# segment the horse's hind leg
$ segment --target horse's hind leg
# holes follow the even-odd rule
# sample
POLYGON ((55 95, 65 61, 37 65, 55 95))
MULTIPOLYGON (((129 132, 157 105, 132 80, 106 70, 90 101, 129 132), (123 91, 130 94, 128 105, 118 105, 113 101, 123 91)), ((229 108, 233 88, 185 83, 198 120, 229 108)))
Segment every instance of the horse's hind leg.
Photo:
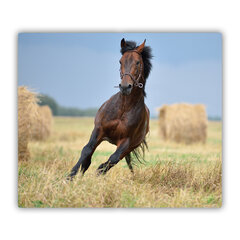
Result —
POLYGON ((128 148, 129 144, 129 140, 127 139, 125 139, 121 141, 121 142, 118 146, 116 151, 111 155, 108 161, 100 165, 97 170, 98 174, 104 174, 111 168, 119 162, 119 160, 126 156, 126 153, 125 153, 128 148))
POLYGON ((129 154, 125 156, 126 161, 129 168, 132 173, 134 173, 133 168, 131 163, 131 159, 130 152, 129 154))
POLYGON ((81 171, 83 175, 85 172, 89 167, 91 163, 91 159, 92 155, 96 148, 101 142, 101 138, 99 133, 99 129, 95 128, 92 133, 92 134, 88 143, 83 149, 81 153, 81 155, 78 162, 77 163, 72 169, 70 174, 69 176, 72 180, 72 177, 76 175, 80 167, 81 167, 81 171))

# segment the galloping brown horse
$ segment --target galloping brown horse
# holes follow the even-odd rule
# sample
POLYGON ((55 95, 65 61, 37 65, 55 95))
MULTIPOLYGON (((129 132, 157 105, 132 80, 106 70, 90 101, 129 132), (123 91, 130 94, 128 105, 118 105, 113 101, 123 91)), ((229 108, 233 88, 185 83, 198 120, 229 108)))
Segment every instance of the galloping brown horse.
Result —
POLYGON ((144 148, 147 147, 145 137, 149 130, 149 110, 144 102, 146 80, 150 73, 152 65, 150 61, 152 57, 150 47, 145 46, 145 41, 137 47, 135 42, 129 41, 125 41, 123 37, 121 41, 121 49, 122 57, 120 60, 120 72, 121 82, 119 86, 120 91, 103 104, 98 111, 95 118, 95 125, 88 144, 83 148, 80 159, 72 169, 70 175, 71 178, 76 175, 81 166, 82 175, 87 170, 91 163, 92 154, 100 143, 105 140, 117 146, 116 150, 110 157, 107 162, 100 165, 97 170, 99 174, 104 174, 112 167, 125 157, 127 163, 131 171, 133 172, 132 163, 131 165, 132 158, 131 153, 133 153, 140 161, 139 148, 144 152, 144 148))

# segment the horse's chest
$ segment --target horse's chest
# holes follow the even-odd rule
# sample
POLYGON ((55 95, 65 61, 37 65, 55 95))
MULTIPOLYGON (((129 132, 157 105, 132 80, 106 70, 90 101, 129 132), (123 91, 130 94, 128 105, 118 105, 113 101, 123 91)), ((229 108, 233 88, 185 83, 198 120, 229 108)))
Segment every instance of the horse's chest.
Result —
POLYGON ((123 139, 124 138, 128 138, 131 130, 132 129, 131 126, 128 125, 128 121, 124 116, 118 119, 112 120, 105 122, 106 123, 102 125, 103 127, 105 137, 105 141, 106 140, 114 144, 117 144, 119 140, 123 139))
POLYGON ((107 124, 103 124, 104 133, 105 131, 110 137, 113 136, 122 135, 126 133, 124 132, 127 132, 126 122, 125 119, 114 119, 116 120, 111 120, 107 122, 105 123, 107 124))

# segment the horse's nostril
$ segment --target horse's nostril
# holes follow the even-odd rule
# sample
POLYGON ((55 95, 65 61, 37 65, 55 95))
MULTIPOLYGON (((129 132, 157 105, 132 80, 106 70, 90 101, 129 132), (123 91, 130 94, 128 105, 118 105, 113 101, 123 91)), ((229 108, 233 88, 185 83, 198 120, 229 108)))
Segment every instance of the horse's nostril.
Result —
POLYGON ((119 84, 119 87, 121 87, 121 84, 119 84))
POLYGON ((128 88, 131 88, 133 86, 130 84, 129 83, 128 88))

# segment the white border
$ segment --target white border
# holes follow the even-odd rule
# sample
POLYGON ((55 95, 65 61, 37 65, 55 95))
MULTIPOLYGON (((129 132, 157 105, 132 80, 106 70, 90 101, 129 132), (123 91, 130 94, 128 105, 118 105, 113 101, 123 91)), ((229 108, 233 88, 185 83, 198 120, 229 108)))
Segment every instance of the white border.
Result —
POLYGON ((1 113, 1 172, 0 176, 1 192, 0 203, 1 239, 79 239, 153 239, 157 238, 166 239, 236 239, 240 236, 238 228, 239 224, 238 216, 240 207, 239 178, 240 165, 239 148, 239 99, 240 93, 239 84, 240 80, 239 67, 240 59, 239 10, 238 1, 185 1, 150 1, 84 1, 30 1, 22 0, 20 1, 5 1, 0 3, 0 13, 1 35, 0 47, 1 113), (222 209, 126 209, 50 209, 41 210, 17 209, 16 174, 16 158, 17 154, 16 143, 16 89, 17 67, 16 57, 17 43, 17 33, 21 31, 55 31, 65 32, 92 31, 96 32, 103 31, 135 31, 145 32, 150 31, 218 31, 223 33, 224 51, 224 81, 223 90, 224 148, 223 156, 224 162, 224 200, 222 209))

